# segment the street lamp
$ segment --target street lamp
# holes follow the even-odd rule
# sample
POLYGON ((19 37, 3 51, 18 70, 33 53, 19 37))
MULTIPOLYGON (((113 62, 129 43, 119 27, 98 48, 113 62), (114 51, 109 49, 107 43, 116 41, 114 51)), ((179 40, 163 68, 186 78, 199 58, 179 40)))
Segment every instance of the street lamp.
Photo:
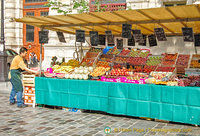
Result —
POLYGON ((4 0, 1 0, 1 35, 0 50, 0 82, 8 81, 8 77, 7 66, 7 53, 5 51, 5 47, 4 32, 4 0))

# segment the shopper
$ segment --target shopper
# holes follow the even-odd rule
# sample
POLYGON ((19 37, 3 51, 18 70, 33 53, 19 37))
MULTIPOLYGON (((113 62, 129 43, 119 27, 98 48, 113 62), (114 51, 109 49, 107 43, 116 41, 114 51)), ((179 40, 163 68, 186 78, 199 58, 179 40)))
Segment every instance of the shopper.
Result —
POLYGON ((10 105, 11 105, 15 104, 16 100, 15 102, 15 94, 17 98, 17 106, 21 108, 26 107, 26 105, 24 105, 24 103, 22 99, 23 89, 23 87, 21 79, 21 72, 24 70, 30 73, 39 74, 39 72, 34 71, 28 68, 27 67, 24 62, 24 60, 27 54, 27 49, 23 47, 22 47, 19 52, 19 55, 15 56, 13 60, 12 61, 10 68, 9 77, 12 85, 12 89, 10 95, 10 105))

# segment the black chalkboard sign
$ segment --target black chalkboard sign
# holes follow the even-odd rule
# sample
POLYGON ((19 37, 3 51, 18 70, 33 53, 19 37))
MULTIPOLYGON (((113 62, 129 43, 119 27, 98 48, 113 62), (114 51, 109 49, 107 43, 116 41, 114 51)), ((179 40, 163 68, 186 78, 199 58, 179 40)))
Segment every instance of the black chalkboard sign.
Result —
POLYGON ((117 49, 123 49, 123 39, 117 39, 117 49))
POLYGON ((195 46, 200 46, 200 34, 196 34, 194 35, 195 39, 195 44, 194 42, 195 46))
POLYGON ((146 46, 146 40, 147 36, 143 34, 142 33, 143 38, 144 39, 140 40, 139 45, 144 46, 146 46))
POLYGON ((60 42, 66 43, 65 38, 63 32, 58 32, 57 30, 57 35, 60 42))
POLYGON ((134 30, 132 30, 135 42, 139 42, 137 43, 141 42, 142 39, 143 41, 143 37, 141 31, 142 30, 136 29, 134 30))
POLYGON ((135 46, 135 43, 133 35, 132 35, 130 39, 128 39, 128 46, 135 46))
POLYGON ((85 43, 85 31, 83 30, 76 30, 76 42, 80 42, 85 43))
POLYGON ((106 44, 105 39, 106 38, 105 35, 99 35, 99 45, 105 45, 106 44))
POLYGON ((90 31, 90 41, 92 46, 97 46, 99 43, 99 36, 97 31, 90 31))
POLYGON ((49 37, 48 39, 48 35, 49 31, 39 31, 39 43, 48 43, 49 37))
POLYGON ((125 38, 131 38, 132 34, 131 36, 132 25, 130 24, 123 24, 122 27, 122 37, 125 38))
POLYGON ((157 46, 156 36, 153 34, 151 35, 149 35, 148 38, 149 43, 150 47, 155 46, 157 46))
POLYGON ((167 39, 163 28, 154 28, 154 32, 159 42, 160 41, 167 41, 167 39))
POLYGON ((193 42, 193 29, 191 28, 182 28, 183 38, 185 42, 193 42))
POLYGON ((114 38, 112 34, 112 31, 105 31, 108 45, 113 45, 114 43, 114 38))

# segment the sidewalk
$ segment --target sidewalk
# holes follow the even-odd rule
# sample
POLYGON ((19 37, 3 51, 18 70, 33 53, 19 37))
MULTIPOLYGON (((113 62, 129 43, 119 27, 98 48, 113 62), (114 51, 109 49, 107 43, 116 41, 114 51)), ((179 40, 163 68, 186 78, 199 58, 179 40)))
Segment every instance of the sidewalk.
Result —
POLYGON ((9 94, 11 90, 12 87, 10 82, 9 81, 7 82, 0 82, 0 94, 9 94))

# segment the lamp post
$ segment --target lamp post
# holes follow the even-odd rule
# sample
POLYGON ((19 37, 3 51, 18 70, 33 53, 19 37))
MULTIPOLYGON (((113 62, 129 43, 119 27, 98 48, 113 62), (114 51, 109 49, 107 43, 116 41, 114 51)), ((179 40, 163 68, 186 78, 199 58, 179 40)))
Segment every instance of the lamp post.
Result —
POLYGON ((7 62, 7 55, 5 51, 5 47, 4 32, 4 0, 1 0, 1 35, 0 50, 0 82, 8 81, 7 62))

